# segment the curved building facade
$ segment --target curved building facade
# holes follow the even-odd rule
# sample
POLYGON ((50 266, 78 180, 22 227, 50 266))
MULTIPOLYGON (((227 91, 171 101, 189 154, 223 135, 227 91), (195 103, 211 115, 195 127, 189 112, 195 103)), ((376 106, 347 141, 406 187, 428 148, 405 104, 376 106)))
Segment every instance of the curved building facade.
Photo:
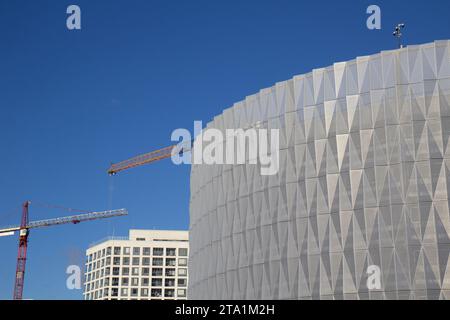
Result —
POLYGON ((261 176, 257 165, 193 165, 191 171, 190 232, 190 278, 188 298, 193 299, 450 299, 450 227, 449 206, 450 182, 450 41, 437 41, 358 58, 300 75, 250 96, 218 115, 207 127, 217 129, 258 127, 280 129, 279 170, 277 175, 261 176), (367 286, 370 276, 378 276, 375 268, 379 268, 380 287, 367 286))

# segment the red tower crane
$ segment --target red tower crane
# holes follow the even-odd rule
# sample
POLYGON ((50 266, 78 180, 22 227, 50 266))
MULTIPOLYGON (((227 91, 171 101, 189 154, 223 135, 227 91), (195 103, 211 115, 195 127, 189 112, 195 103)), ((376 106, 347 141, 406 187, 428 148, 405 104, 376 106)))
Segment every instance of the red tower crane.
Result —
POLYGON ((28 213, 30 201, 26 201, 22 206, 22 217, 20 226, 16 226, 0 229, 0 236, 4 236, 13 235, 15 231, 19 231, 19 242, 14 290, 13 299, 18 300, 22 299, 24 285, 25 269, 28 243, 29 229, 70 223, 77 224, 83 221, 87 221, 119 216, 127 215, 127 211, 124 209, 114 210, 99 212, 94 212, 50 219, 34 221, 29 222, 28 213))

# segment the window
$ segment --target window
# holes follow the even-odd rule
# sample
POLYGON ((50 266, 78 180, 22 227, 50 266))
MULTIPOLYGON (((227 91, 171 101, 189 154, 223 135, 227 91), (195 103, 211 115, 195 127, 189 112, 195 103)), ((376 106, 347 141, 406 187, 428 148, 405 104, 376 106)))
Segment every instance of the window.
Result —
POLYGON ((122 288, 121 291, 121 296, 128 296, 128 288, 122 288))
POLYGON ((125 276, 129 275, 129 267, 126 267, 122 268, 122 275, 125 276))
POLYGON ((140 259, 137 257, 133 257, 132 261, 132 265, 139 265, 139 263, 140 259))
POLYGON ((108 256, 111 255, 111 247, 107 247, 106 251, 106 255, 108 256))
POLYGON ((181 276, 186 276, 187 274, 187 269, 185 268, 179 268, 178 271, 178 275, 181 276))
POLYGON ((163 269, 161 268, 153 268, 152 271, 152 276, 162 276, 163 272, 163 269))
POLYGON ((123 265, 129 265, 130 263, 130 258, 128 257, 123 257, 122 261, 123 265))
POLYGON ((163 264, 163 258, 153 258, 153 266, 162 266, 163 264))
POLYGON ((152 286, 162 286, 162 279, 160 278, 152 278, 152 286))
POLYGON ((120 255, 121 253, 121 247, 114 247, 114 255, 120 255))
POLYGON ((139 275, 139 268, 135 267, 133 267, 132 270, 132 275, 139 275))
POLYGON ((168 287, 174 287, 175 285, 175 279, 171 278, 166 278, 165 281, 165 286, 168 287))
POLYGON ((175 266, 176 264, 176 259, 174 258, 166 258, 166 266, 175 266))
POLYGON ((149 278, 142 278, 141 281, 141 285, 144 286, 148 286, 149 284, 149 278))
POLYGON ((164 294, 165 297, 174 297, 175 295, 175 290, 173 289, 165 289, 164 294))
POLYGON ((110 275, 110 267, 106 267, 105 270, 105 275, 110 275))
POLYGON ((144 247, 143 250, 143 255, 148 256, 151 254, 151 251, 149 247, 144 247))
POLYGON ((166 248, 166 255, 169 256, 175 256, 176 254, 176 249, 174 248, 166 248))
POLYGON ((148 257, 142 259, 142 264, 144 265, 148 265, 146 266, 150 265, 150 258, 146 258, 148 257))
POLYGON ((120 265, 120 257, 114 257, 113 260, 113 265, 120 265))
POLYGON ((165 273, 166 276, 175 276, 175 269, 173 268, 166 268, 165 273))
POLYGON ((137 237, 136 240, 137 241, 145 241, 146 239, 141 237, 137 237))
POLYGON ((161 297, 162 295, 162 289, 151 289, 151 296, 154 297, 161 297))
POLYGON ((181 266, 187 266, 187 259, 185 258, 179 258, 178 261, 178 265, 181 266))
POLYGON ((123 255, 129 255, 130 253, 130 247, 126 247, 122 248, 124 249, 123 253, 125 254, 123 255))
POLYGON ((114 267, 113 270, 113 275, 119 275, 120 273, 120 268, 118 267, 114 267))
POLYGON ((129 284, 129 278, 125 277, 123 278, 122 279, 122 286, 128 286, 129 284))
POLYGON ((106 259, 106 265, 110 265, 111 263, 111 259, 112 258, 108 257, 106 259))
POLYGON ((188 254, 187 248, 181 248, 177 249, 179 250, 179 256, 187 256, 188 254))
POLYGON ((118 286, 119 284, 119 279, 118 277, 114 277, 113 279, 112 277, 112 286, 118 286))
POLYGON ((109 279, 111 278, 105 278, 104 281, 104 286, 109 286, 109 281, 110 283, 109 279))
POLYGON ((141 291, 141 296, 146 297, 148 296, 148 289, 146 288, 142 288, 141 291))
POLYGON ((147 268, 142 268, 142 276, 148 276, 149 274, 149 270, 151 269, 147 268))
POLYGON ((139 284, 139 278, 132 278, 131 284, 133 285, 131 286, 138 286, 139 284))
POLYGON ((186 287, 187 285, 187 279, 183 278, 179 279, 178 280, 178 287, 186 287))
POLYGON ((132 288, 131 291, 131 296, 137 296, 138 294, 138 289, 136 288, 132 288))
POLYGON ((163 254, 163 248, 153 248, 153 255, 156 256, 162 256, 163 254))
POLYGON ((140 255, 140 247, 133 247, 133 255, 140 255))
POLYGON ((177 296, 180 297, 186 297, 186 290, 184 289, 178 289, 177 292, 177 296))

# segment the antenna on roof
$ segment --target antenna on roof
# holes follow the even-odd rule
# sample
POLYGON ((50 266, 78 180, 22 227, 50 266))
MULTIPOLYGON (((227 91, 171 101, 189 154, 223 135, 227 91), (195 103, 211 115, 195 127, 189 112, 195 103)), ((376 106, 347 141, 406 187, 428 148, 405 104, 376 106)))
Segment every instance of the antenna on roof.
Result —
POLYGON ((399 48, 403 48, 403 43, 402 45, 401 39, 402 35, 401 30, 402 29, 406 26, 405 25, 404 23, 399 23, 401 24, 397 24, 396 28, 395 26, 395 30, 392 35, 398 39, 398 46, 399 48))

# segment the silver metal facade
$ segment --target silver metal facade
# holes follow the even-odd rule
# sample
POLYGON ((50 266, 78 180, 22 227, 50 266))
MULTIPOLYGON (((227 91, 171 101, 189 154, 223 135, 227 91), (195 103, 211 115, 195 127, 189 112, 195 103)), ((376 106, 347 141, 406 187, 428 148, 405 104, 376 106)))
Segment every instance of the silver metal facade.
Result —
POLYGON ((280 128, 280 170, 276 176, 261 176, 257 165, 193 165, 191 172, 189 298, 197 299, 450 299, 450 228, 449 205, 450 181, 450 41, 437 41, 358 58, 313 71, 262 90, 229 108, 208 124, 207 128, 246 128, 259 123, 263 128, 280 128), (378 265, 381 270, 381 290, 369 290, 366 284, 368 265, 378 265))

